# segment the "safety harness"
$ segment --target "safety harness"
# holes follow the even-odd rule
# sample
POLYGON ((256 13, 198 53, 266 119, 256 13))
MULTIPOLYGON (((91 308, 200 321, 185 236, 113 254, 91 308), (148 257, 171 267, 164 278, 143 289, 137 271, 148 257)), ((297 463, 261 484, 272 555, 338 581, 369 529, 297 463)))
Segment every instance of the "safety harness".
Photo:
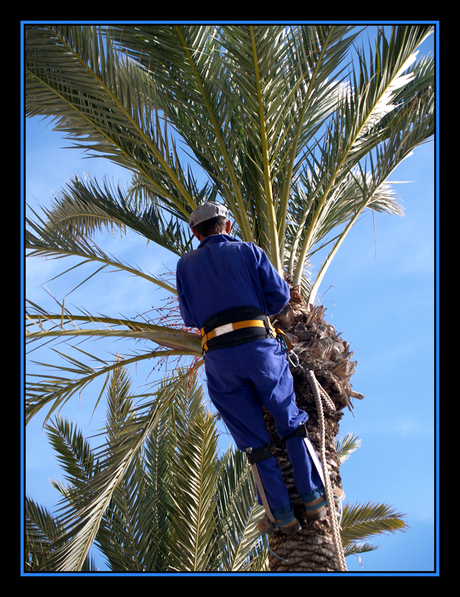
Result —
POLYGON ((210 317, 205 323, 201 329, 201 344, 204 353, 217 349, 240 345, 245 343, 270 337, 278 339, 282 345, 283 350, 288 351, 292 348, 288 338, 282 330, 274 328, 269 318, 261 311, 256 307, 243 306, 222 311, 210 317))

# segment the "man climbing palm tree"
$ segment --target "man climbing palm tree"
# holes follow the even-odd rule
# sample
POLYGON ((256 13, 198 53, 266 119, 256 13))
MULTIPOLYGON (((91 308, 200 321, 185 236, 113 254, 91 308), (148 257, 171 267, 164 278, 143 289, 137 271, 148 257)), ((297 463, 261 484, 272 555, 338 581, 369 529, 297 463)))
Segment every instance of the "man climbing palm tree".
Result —
MULTIPOLYGON (((263 25, 121 25, 106 26, 32 24, 27 27, 25 55, 27 116, 51 116, 57 128, 84 149, 133 172, 133 185, 114 193, 108 186, 75 178, 46 216, 29 222, 26 245, 31 256, 76 257, 86 263, 133 273, 175 295, 176 289, 166 282, 98 249, 93 236, 105 227, 125 231, 126 227, 180 256, 190 250, 190 235, 182 228, 198 205, 216 197, 226 205, 238 228, 239 239, 260 245, 281 277, 286 269, 300 298, 290 320, 278 324, 288 332, 298 332, 302 368, 321 369, 323 386, 337 407, 326 422, 324 448, 333 469, 334 485, 341 482, 334 444, 341 410, 351 404, 352 351, 336 334, 317 355, 326 327, 319 310, 311 311, 327 269, 355 223, 366 212, 401 213, 387 179, 405 157, 434 133, 434 61, 416 59, 415 51, 430 33, 431 25, 397 26, 389 34, 379 27, 374 49, 358 43, 361 33, 348 25, 330 24, 301 26, 263 25), (325 247, 328 254, 316 277, 310 280, 308 269, 313 255, 325 247), (198 178, 182 159, 181 142, 196 164, 198 178)), ((57 314, 32 304, 28 340, 47 343, 51 337, 121 336, 146 342, 146 352, 93 368, 72 358, 72 379, 68 379, 69 368, 66 362, 63 375, 31 381, 28 394, 27 421, 48 405, 51 413, 84 388, 116 367, 168 355, 200 355, 200 344, 196 334, 148 321, 140 324, 137 318, 70 313, 63 300, 57 314)), ((269 547, 281 558, 271 570, 311 572, 337 569, 325 519, 294 535, 272 532, 269 547)), ((301 375, 294 374, 298 406, 309 413, 309 433, 319 446, 319 427, 309 386, 301 375)), ((123 469, 117 464, 104 474, 107 501, 123 469)), ((225 351, 248 351, 266 340, 209 352, 206 366, 225 351)), ((83 500, 86 524, 81 526, 83 537, 89 528, 92 534, 99 519, 83 500)), ((290 484, 291 468, 280 440, 276 455, 290 484)), ((99 510, 107 503, 94 491, 91 504, 99 510)), ((198 285, 200 302, 210 300, 202 286, 198 285)), ((215 248, 210 238, 197 253, 215 248)), ((146 430, 157 426, 155 409, 146 430)), ((277 437, 268 421, 273 446, 277 437)), ((296 516, 304 524, 304 512, 296 510, 296 516)), ((70 552, 74 541, 66 542, 64 549, 70 552)))
POLYGON ((198 249, 181 257, 177 267, 177 286, 181 314, 186 325, 201 330, 210 398, 224 420, 239 449, 247 452, 259 488, 259 498, 265 507, 266 515, 259 525, 261 532, 272 532, 276 527, 286 534, 300 530, 278 463, 269 449, 270 438, 263 415, 263 406, 273 414, 279 436, 286 439, 287 450, 293 466, 297 488, 311 518, 318 519, 325 515, 324 489, 319 464, 318 470, 303 441, 308 414, 296 406, 292 377, 283 350, 274 336, 268 317, 280 312, 290 299, 290 287, 273 267, 263 250, 252 243, 238 241, 229 234, 231 226, 225 206, 212 202, 200 205, 190 216, 190 227, 200 243, 198 249))

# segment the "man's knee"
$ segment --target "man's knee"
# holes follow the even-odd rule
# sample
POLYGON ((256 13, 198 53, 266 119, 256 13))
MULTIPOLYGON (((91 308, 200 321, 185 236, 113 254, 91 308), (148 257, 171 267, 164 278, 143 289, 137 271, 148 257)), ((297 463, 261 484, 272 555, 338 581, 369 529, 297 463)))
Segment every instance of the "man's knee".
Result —
POLYGON ((303 423, 299 425, 299 426, 295 431, 288 435, 284 437, 284 441, 288 441, 297 437, 299 437, 303 438, 308 437, 308 432, 305 423, 303 423))
POLYGON ((269 448, 269 445, 265 445, 255 448, 250 447, 246 448, 246 452, 248 460, 251 465, 266 460, 272 456, 272 454, 269 448))

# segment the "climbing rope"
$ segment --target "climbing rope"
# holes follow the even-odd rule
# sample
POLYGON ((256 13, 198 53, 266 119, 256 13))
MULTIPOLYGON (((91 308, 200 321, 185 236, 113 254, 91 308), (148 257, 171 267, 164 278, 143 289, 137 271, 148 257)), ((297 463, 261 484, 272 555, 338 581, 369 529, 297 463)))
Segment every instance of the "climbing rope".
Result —
POLYGON ((320 458, 323 470, 326 499, 332 527, 332 534, 339 567, 340 571, 347 571, 344 552, 340 532, 339 521, 336 515, 335 508, 335 500, 328 472, 325 447, 325 429, 324 412, 322 398, 330 410, 335 410, 335 405, 322 386, 319 384, 313 371, 304 368, 300 363, 297 355, 291 350, 287 355, 288 360, 294 368, 299 368, 305 372, 314 396, 317 409, 320 426, 320 435, 321 441, 320 458))

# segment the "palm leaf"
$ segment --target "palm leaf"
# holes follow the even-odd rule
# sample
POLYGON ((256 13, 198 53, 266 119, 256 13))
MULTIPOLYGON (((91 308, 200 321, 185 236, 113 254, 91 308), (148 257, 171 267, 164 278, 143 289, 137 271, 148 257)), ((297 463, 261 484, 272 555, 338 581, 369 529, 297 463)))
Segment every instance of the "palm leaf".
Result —
POLYGON ((52 550, 52 541, 60 534, 60 525, 48 510, 40 506, 31 498, 26 495, 24 512, 25 514, 25 561, 26 571, 40 570, 46 560, 49 556, 52 550))
POLYGON ((81 550, 89 548, 84 536, 91 540, 90 524, 82 525, 90 510, 99 525, 91 544, 96 544, 105 556, 112 571, 134 571, 201 570, 208 569, 226 571, 263 570, 266 565, 266 545, 260 538, 256 525, 262 509, 257 503, 254 483, 244 454, 230 447, 221 462, 217 463, 215 419, 206 413, 202 400, 202 390, 188 373, 162 382, 153 402, 145 403, 139 410, 130 391, 130 382, 125 369, 114 370, 107 388, 106 447, 93 451, 76 426, 59 417, 46 426, 47 434, 64 470, 66 483, 52 482, 62 495, 60 514, 57 520, 32 507, 35 532, 29 524, 31 540, 27 559, 42 569, 69 569, 81 560, 81 550), (163 396, 170 397, 140 449, 132 452, 123 475, 112 489, 110 499, 98 521, 96 514, 105 502, 99 503, 95 493, 105 490, 99 485, 104 474, 107 484, 121 446, 130 441, 134 419, 151 408, 163 396), (65 546, 61 545, 63 531, 66 538, 65 546))
MULTIPOLYGON (((404 516, 385 504, 374 504, 368 503, 364 505, 356 504, 354 506, 346 505, 344 506, 341 524, 342 529, 341 534, 344 551, 346 556, 357 551, 357 545, 361 545, 364 540, 375 535, 407 530, 407 526, 403 519, 404 516)), ((364 549, 369 550, 369 545, 364 549)))
POLYGON ((55 543, 56 549, 47 563, 48 569, 57 571, 81 569, 87 553, 95 540, 106 511, 117 493, 117 489, 131 469, 133 458, 136 458, 145 442, 160 421, 163 414, 174 401, 184 383, 188 385, 190 373, 186 372, 177 375, 175 381, 155 394, 152 400, 143 403, 141 408, 137 408, 137 416, 127 418, 116 438, 107 445, 103 445, 96 454, 97 459, 105 464, 91 479, 86 485, 80 486, 79 502, 81 506, 75 511, 73 503, 63 507, 60 516, 64 531, 55 543))
POLYGON ((232 136, 231 123, 228 118, 232 111, 226 103, 230 100, 227 82, 228 75, 222 57, 222 42, 214 27, 202 26, 141 26, 134 28, 130 27, 112 28, 111 32, 118 40, 123 51, 127 51, 146 68, 154 85, 156 100, 174 126, 206 173, 218 186, 219 191, 230 208, 244 238, 249 241, 253 238, 248 219, 246 207, 241 194, 235 155, 238 145, 232 136))
MULTIPOLYGON (((175 327, 161 326, 153 324, 120 318, 113 318, 102 316, 93 316, 89 314, 81 315, 70 314, 63 305, 62 313, 51 314, 46 312, 39 307, 30 302, 33 308, 27 315, 29 329, 26 335, 27 340, 31 342, 39 339, 56 337, 60 338, 69 337, 119 337, 149 340, 178 352, 175 354, 188 354, 197 356, 201 354, 201 345, 200 336, 196 333, 175 327), (89 324, 102 327, 94 329, 87 329, 80 327, 89 324), (31 328, 37 328, 34 332, 31 328)), ((151 356, 155 356, 152 350, 151 356)))
MULTIPOLYGON (((63 359, 64 363, 57 365, 46 363, 36 363, 42 366, 61 373, 61 375, 55 374, 30 374, 26 388, 26 423, 30 422, 31 418, 44 408, 49 407, 45 417, 45 421, 49 419, 54 412, 70 400, 76 393, 80 393, 90 384, 98 380, 102 380, 102 387, 97 398, 93 403, 95 410, 99 404, 109 379, 109 375, 117 369, 149 359, 155 356, 165 358, 173 356, 175 351, 164 351, 155 353, 149 352, 129 358, 117 359, 113 362, 108 362, 101 359, 80 349, 74 349, 94 361, 98 366, 92 366, 66 354, 56 351, 57 355, 63 359)), ((141 394, 137 397, 142 398, 146 394, 141 394)), ((183 356, 182 351, 178 355, 183 356)))
MULTIPOLYGON (((149 530, 146 534, 147 545, 144 550, 145 566, 146 571, 164 571, 169 569, 170 544, 173 539, 171 520, 171 511, 175 517, 171 497, 175 491, 174 477, 171 473, 171 468, 175 462, 176 447, 178 443, 178 428, 184 418, 180 414, 184 411, 179 407, 186 392, 183 392, 180 399, 175 402, 172 408, 166 410, 160 422, 151 433, 145 444, 143 452, 143 467, 145 471, 145 480, 143 512, 138 513, 144 517, 149 530)), ((162 383, 167 384, 166 380, 162 383)))
POLYGON ((212 415, 201 409, 200 413, 194 416, 193 422, 178 448, 173 474, 176 488, 172 497, 174 516, 171 523, 174 543, 170 548, 170 569, 178 571, 208 571, 214 545, 214 531, 215 525, 214 514, 215 504, 213 500, 214 490, 217 438, 216 431, 212 424, 212 415))
MULTIPOLYGON (((153 200, 142 199, 145 209, 138 209, 131 198, 134 193, 133 189, 112 188, 106 181, 102 189, 97 182, 90 179, 81 180, 75 176, 55 198, 55 204, 49 209, 43 210, 47 218, 45 228, 56 235, 78 239, 82 237, 90 238, 104 227, 111 230, 116 226, 122 233, 128 228, 146 239, 153 242, 179 256, 191 250, 191 243, 193 236, 188 228, 177 218, 177 214, 169 215, 169 221, 153 200)), ((192 179, 189 184, 195 184, 192 179)), ((41 253, 45 254, 44 248, 41 253)))
POLYGON ((76 338, 80 340, 100 338, 122 338, 152 342, 157 346, 164 347, 164 350, 150 349, 122 357, 118 356, 112 361, 107 361, 76 347, 77 356, 73 358, 68 352, 54 351, 63 361, 59 364, 37 363, 57 374, 29 374, 26 389, 26 422, 48 404, 50 406, 46 419, 58 408, 62 407, 70 398, 96 380, 103 380, 103 385, 95 404, 95 409, 99 403, 111 372, 122 367, 154 358, 164 360, 168 358, 190 356, 197 359, 201 354, 200 335, 175 327, 161 326, 144 322, 100 316, 95 318, 89 314, 79 315, 69 314, 63 302, 60 313, 51 314, 29 301, 31 308, 26 314, 28 322, 26 334, 27 343, 57 340, 64 341, 68 338, 76 338), (94 364, 83 362, 78 356, 91 360, 94 364))
POLYGON ((284 217, 294 164, 308 139, 320 125, 336 101, 333 91, 337 83, 326 84, 328 79, 353 41, 353 36, 343 39, 349 28, 339 27, 304 28, 226 26, 221 28, 199 27, 140 26, 135 28, 122 27, 115 32, 121 47, 147 68, 155 83, 157 98, 166 114, 194 154, 197 161, 212 179, 231 210, 244 240, 257 240, 277 264, 279 259, 279 238, 283 239, 284 217), (278 196, 274 192, 276 178, 284 181, 280 215, 277 208, 278 196), (290 161, 290 175, 284 178, 282 165, 290 161), (318 62, 311 68, 315 58, 318 62))
MULTIPOLYGON (((24 545, 25 549, 25 572, 43 572, 46 568, 47 562, 54 549, 53 543, 59 536, 61 529, 59 519, 56 518, 44 508, 38 505, 30 498, 26 495, 25 500, 25 513, 26 533, 24 545)), ((94 559, 92 555, 88 555, 83 562, 81 570, 84 572, 92 572, 96 571, 96 567, 94 559)))
MULTIPOLYGON (((146 476, 142 464, 142 453, 140 449, 134 453, 122 479, 116 487, 102 520, 96 539, 108 560, 113 571, 143 571, 145 566, 147 534, 145 531, 149 524, 147 520, 148 514, 145 510, 145 493, 147 486, 146 476)), ((106 435, 108 444, 108 450, 116 450, 119 442, 119 438, 124 435, 124 429, 133 425, 136 415, 136 410, 134 406, 134 397, 130 392, 130 381, 126 370, 124 368, 113 371, 107 397, 106 435)))
POLYGON ((245 453, 230 447, 224 455, 221 461, 215 489, 216 497, 217 546, 216 551, 217 558, 212 569, 232 572, 258 569, 262 570, 266 564, 267 548, 260 535, 257 524, 263 513, 263 507, 258 504, 256 491, 252 474, 245 453))
POLYGON ((128 169, 139 172, 150 188, 186 218, 196 204, 185 188, 178 170, 168 154, 169 144, 162 136, 163 132, 156 115, 155 94, 152 89, 150 78, 132 62, 126 61, 114 48, 109 38, 103 36, 101 28, 88 26, 32 26, 26 28, 25 64, 27 99, 26 116, 40 115, 53 116, 57 122, 55 129, 66 133, 70 138, 79 140, 73 145, 95 152, 128 169))
POLYGON ((26 222, 29 227, 25 232, 25 248, 28 252, 27 257, 43 257, 52 258, 77 257, 81 260, 72 269, 88 264, 103 264, 98 271, 110 266, 118 270, 132 274, 144 279, 172 293, 176 294, 176 289, 160 278, 153 276, 106 253, 88 238, 62 233, 62 229, 54 230, 46 224, 44 220, 36 214, 36 221, 26 218, 26 222))
MULTIPOLYGON (((315 157, 312 152, 303 174, 303 181, 309 181, 310 187, 306 194, 308 198, 308 208, 296 222, 297 226, 296 244, 300 245, 295 261, 294 285, 299 283, 302 269, 318 238, 324 231, 324 221, 334 221, 334 206, 340 193, 340 188, 350 176, 355 179, 359 189, 358 201, 348 203, 348 216, 344 218, 346 205, 341 205, 342 221, 348 220, 332 250, 327 264, 320 273, 312 292, 311 301, 315 298, 316 292, 325 270, 346 236, 365 208, 380 209, 384 204, 381 198, 387 179, 399 163, 412 152, 415 147, 426 140, 434 132, 434 111, 431 91, 427 90, 429 79, 425 62, 416 64, 407 71, 415 58, 415 50, 430 32, 430 27, 404 28, 388 42, 384 37, 378 40, 374 60, 381 66, 378 72, 363 74, 349 93, 345 95, 328 128, 322 144, 316 147, 320 157, 315 157), (366 155, 369 165, 369 172, 362 160, 366 155), (380 193, 380 197, 373 203, 374 197, 380 193), (422 101, 422 95, 430 94, 422 101), (419 91, 424 85, 424 91, 419 91)), ((395 213, 395 203, 386 201, 385 210, 395 213)))
POLYGON ((358 436, 353 433, 349 433, 340 441, 336 441, 336 447, 337 455, 341 463, 342 463, 349 458, 349 456, 361 446, 361 441, 358 436))
MULTIPOLYGON (((54 449, 57 455, 58 461, 66 474, 65 478, 75 484, 75 481, 86 482, 97 471, 99 467, 91 450, 89 442, 83 436, 82 432, 76 428, 74 424, 70 423, 66 418, 56 417, 53 422, 45 425, 45 429, 50 442, 54 449)), ((52 483, 58 488, 58 484, 52 483)), ((63 485, 59 485, 61 489, 63 485)))

